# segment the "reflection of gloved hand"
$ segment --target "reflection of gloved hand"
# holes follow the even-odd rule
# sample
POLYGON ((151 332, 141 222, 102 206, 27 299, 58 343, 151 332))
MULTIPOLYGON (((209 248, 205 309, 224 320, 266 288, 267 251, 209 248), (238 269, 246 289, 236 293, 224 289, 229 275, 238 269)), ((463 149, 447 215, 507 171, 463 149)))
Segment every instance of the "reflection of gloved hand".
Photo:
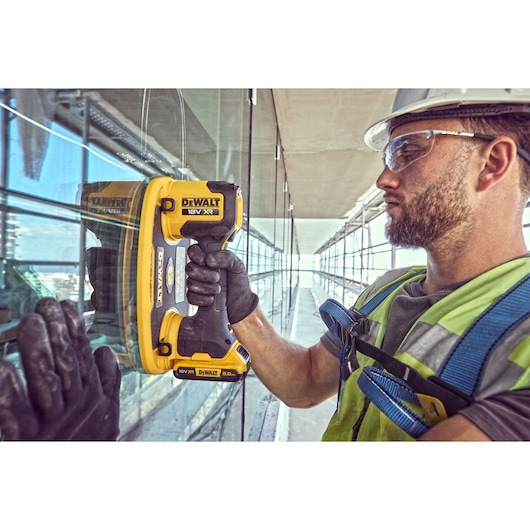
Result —
POLYGON ((116 440, 119 433, 119 393, 121 377, 117 363, 112 350, 105 346, 99 347, 93 354, 85 330, 84 323, 75 303, 68 301, 58 302, 48 297, 38 302, 35 312, 24 316, 18 327, 17 341, 27 384, 27 393, 12 363, 0 358, 0 428, 6 440, 116 440))
POLYGON ((244 264, 235 254, 227 250, 218 251, 206 255, 197 243, 188 247, 188 255, 191 261, 186 265, 187 281, 187 297, 190 304, 200 306, 206 306, 212 304, 215 296, 221 291, 219 283, 220 277, 219 269, 226 269, 227 295, 227 311, 229 323, 234 324, 242 320, 252 312, 258 304, 259 300, 257 295, 251 291, 249 281, 244 264))

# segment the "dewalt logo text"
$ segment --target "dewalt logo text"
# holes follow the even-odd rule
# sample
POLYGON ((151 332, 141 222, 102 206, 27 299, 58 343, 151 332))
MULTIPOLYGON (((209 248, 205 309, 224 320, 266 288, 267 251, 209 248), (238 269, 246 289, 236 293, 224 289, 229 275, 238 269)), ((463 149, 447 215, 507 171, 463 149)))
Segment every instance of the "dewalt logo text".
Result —
POLYGON ((130 207, 132 199, 128 197, 116 197, 92 196, 89 199, 89 211, 92 213, 122 215, 130 211, 130 207))
POLYGON ((203 197, 205 198, 182 198, 182 214, 192 216, 216 216, 220 214, 220 208, 219 208, 221 199, 219 198, 203 197))
POLYGON ((204 369, 201 368, 197 369, 197 375, 200 377, 216 377, 216 378, 220 377, 220 370, 218 369, 204 369))
POLYGON ((164 256, 164 247, 158 247, 156 254, 156 308, 163 306, 163 278, 164 256))
POLYGON ((185 207, 219 207, 220 198, 182 198, 182 206, 185 207))

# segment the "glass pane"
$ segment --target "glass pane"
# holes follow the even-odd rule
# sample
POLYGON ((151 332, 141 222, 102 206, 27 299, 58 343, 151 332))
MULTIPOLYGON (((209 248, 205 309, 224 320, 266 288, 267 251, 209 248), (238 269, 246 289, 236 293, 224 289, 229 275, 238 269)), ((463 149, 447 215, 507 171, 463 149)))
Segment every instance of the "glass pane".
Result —
MULTIPOLYGON (((123 374, 121 428, 124 435, 140 420, 161 404, 166 396, 182 383, 170 370, 163 374, 146 373, 138 363, 137 297, 136 284, 140 213, 145 210, 144 198, 148 185, 156 177, 166 176, 176 180, 228 180, 239 183, 246 183, 249 139, 248 103, 245 90, 73 90, 3 90, 1 157, 5 170, 0 215, 1 256, 0 329, 4 352, 18 366, 15 338, 18 320, 33 309, 37 300, 44 296, 76 300, 84 313, 93 347, 108 343, 114 349, 123 374)), ((162 244, 173 267, 171 278, 166 274, 166 286, 171 285, 170 302, 176 311, 184 315, 192 312, 185 300, 184 269, 188 239, 182 237, 170 244, 162 244)), ((200 382, 194 396, 207 395, 211 385, 200 382)), ((188 402, 183 408, 192 409, 188 402)))

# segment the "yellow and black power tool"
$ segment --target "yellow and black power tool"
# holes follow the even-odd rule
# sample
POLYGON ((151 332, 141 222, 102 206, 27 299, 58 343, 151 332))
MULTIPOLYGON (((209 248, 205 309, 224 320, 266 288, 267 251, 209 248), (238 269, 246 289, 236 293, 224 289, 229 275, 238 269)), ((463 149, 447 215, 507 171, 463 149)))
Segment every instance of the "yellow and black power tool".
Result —
POLYGON ((236 338, 229 324, 226 309, 226 271, 221 270, 221 291, 212 305, 198 308, 192 315, 185 298, 185 268, 190 240, 195 240, 206 253, 225 248, 242 225, 243 207, 241 190, 237 185, 219 181, 177 181, 169 177, 159 177, 143 182, 104 182, 85 184, 83 188, 81 202, 83 222, 102 245, 87 249, 89 278, 94 290, 92 299, 95 310, 94 322, 88 332, 96 344, 105 335, 113 345, 120 360, 132 369, 151 374, 162 374, 172 370, 176 378, 185 379, 235 382, 245 377, 250 367, 250 355, 236 338))

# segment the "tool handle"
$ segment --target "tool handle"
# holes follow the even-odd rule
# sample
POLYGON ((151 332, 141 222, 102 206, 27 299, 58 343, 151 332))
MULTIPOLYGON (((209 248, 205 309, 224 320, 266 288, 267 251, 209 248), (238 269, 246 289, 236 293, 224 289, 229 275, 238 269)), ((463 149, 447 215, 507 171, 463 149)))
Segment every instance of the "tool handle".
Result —
MULTIPOLYGON (((220 277, 219 282, 221 288, 219 294, 215 296, 213 304, 209 306, 205 306, 198 308, 207 311, 226 312, 227 294, 227 273, 225 269, 219 268, 220 277)), ((217 239, 212 236, 202 236, 197 239, 197 243, 206 255, 207 254, 223 250, 228 240, 221 240, 217 239)))
MULTIPOLYGON (((181 323, 178 335, 178 350, 181 355, 190 356, 199 352, 207 352, 212 358, 223 358, 237 339, 230 329, 226 305, 227 299, 227 273, 225 269, 220 269, 220 293, 215 296, 213 303, 207 306, 201 306, 193 316, 184 318, 181 323)), ((205 253, 214 252, 223 248, 225 242, 205 237, 196 241, 205 253)))

